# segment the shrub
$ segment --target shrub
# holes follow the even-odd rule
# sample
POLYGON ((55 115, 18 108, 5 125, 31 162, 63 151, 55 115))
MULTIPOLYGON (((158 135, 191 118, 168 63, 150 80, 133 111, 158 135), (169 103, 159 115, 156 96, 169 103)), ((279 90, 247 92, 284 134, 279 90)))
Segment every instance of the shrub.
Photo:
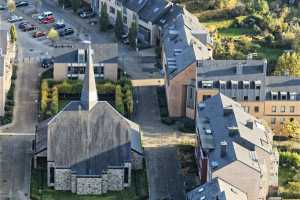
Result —
POLYGON ((285 163, 289 165, 290 167, 293 166, 297 168, 300 167, 300 154, 293 152, 280 152, 280 164, 285 163))
POLYGON ((175 120, 171 119, 173 118, 166 117, 162 117, 161 120, 161 122, 167 125, 171 125, 175 123, 175 120))
POLYGON ((48 84, 47 80, 42 80, 41 87, 40 96, 41 94, 40 108, 42 113, 45 113, 47 108, 48 102, 48 84))
POLYGON ((58 113, 59 109, 58 91, 57 87, 54 87, 52 90, 51 105, 51 111, 52 115, 56 115, 54 114, 58 113))
POLYGON ((117 85, 115 88, 115 107, 117 111, 123 115, 125 114, 125 110, 123 100, 123 95, 122 90, 120 85, 117 85))
POLYGON ((125 97, 124 101, 126 106, 127 116, 130 118, 132 116, 133 110, 133 97, 131 88, 127 88, 125 93, 125 97))

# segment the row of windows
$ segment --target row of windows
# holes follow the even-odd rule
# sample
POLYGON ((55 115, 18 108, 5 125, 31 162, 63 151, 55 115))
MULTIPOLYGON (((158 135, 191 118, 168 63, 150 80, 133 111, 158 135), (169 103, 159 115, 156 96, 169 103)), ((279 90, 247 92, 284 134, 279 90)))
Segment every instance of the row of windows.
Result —
MULTIPOLYGON (((85 72, 86 67, 68 67, 68 74, 84 74, 85 72)), ((94 73, 97 74, 104 74, 104 67, 102 66, 100 67, 94 67, 94 73)))
MULTIPOLYGON (((244 111, 248 113, 250 113, 251 109, 250 110, 250 106, 243 106, 244 111)), ((257 113, 260 111, 259 106, 254 106, 254 112, 257 113)))
POLYGON ((278 111, 283 112, 281 113, 286 112, 294 113, 295 111, 295 106, 288 106, 290 107, 286 106, 279 106, 281 107, 277 106, 279 107, 275 106, 272 106, 272 112, 274 112, 274 113, 278 111))
POLYGON ((198 83, 198 87, 201 88, 211 88, 228 89, 261 89, 261 81, 234 81, 230 80, 232 81, 199 81, 198 83))
MULTIPOLYGON (((283 125, 285 123, 286 119, 285 117, 280 117, 279 120, 280 124, 283 125)), ((271 120, 271 124, 273 125, 277 124, 276 123, 277 118, 276 117, 272 117, 271 120)), ((295 118, 292 118, 288 119, 292 122, 294 119, 295 118)))

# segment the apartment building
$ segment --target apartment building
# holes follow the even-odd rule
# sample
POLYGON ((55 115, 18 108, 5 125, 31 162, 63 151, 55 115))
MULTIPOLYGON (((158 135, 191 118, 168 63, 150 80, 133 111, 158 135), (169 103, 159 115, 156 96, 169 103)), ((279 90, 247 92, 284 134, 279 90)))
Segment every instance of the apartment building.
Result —
MULTIPOLYGON (((87 52, 85 48, 81 47, 76 48, 78 49, 72 49, 65 53, 61 55, 54 58, 53 72, 53 76, 54 80, 75 79, 79 79, 83 80, 85 72, 87 56, 87 52)), ((99 80, 100 79, 105 79, 115 81, 117 81, 118 77, 118 45, 115 43, 111 44, 98 44, 92 45, 94 58, 95 62, 94 63, 95 78, 99 80)))
POLYGON ((281 129, 286 121, 300 120, 300 112, 299 108, 300 104, 300 79, 298 78, 286 76, 266 76, 267 64, 266 60, 207 60, 207 61, 198 61, 196 86, 197 88, 197 103, 202 102, 214 95, 218 94, 220 92, 238 102, 241 104, 245 111, 258 118, 266 121, 276 134, 281 134, 281 129))
POLYGON ((5 111, 4 109, 5 107, 6 95, 9 89, 10 89, 11 83, 12 70, 16 52, 16 48, 14 44, 10 42, 9 31, 7 30, 0 30, 0 116, 3 116, 5 111))
MULTIPOLYGON (((245 111, 241 105, 221 93, 220 93, 198 104, 197 109, 196 125, 197 139, 197 146, 195 150, 195 155, 199 171, 199 175, 202 185, 187 195, 189 200, 193 200, 200 199, 193 195, 196 191, 201 195, 200 200, 205 195, 218 197, 219 192, 223 192, 227 199, 245 199, 249 200, 266 199, 269 194, 277 190, 278 186, 278 152, 273 147, 272 142, 272 135, 274 134, 257 119, 245 111), (216 191, 207 195, 206 190, 213 190, 216 191), (233 194, 237 198, 230 198, 233 194), (232 188, 229 190, 225 188, 232 188)), ((214 199, 208 198, 204 197, 204 199, 214 199)))

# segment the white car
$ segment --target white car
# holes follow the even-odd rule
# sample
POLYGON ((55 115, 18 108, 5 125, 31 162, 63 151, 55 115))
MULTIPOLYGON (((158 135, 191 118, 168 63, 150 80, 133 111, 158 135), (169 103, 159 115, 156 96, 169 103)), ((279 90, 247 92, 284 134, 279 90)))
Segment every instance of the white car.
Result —
POLYGON ((47 17, 52 15, 54 14, 50 11, 46 11, 44 12, 37 17, 39 19, 37 20, 42 20, 47 17))
POLYGON ((22 21, 23 19, 23 17, 22 16, 18 16, 15 15, 11 16, 8 20, 8 22, 12 23, 15 22, 22 21))

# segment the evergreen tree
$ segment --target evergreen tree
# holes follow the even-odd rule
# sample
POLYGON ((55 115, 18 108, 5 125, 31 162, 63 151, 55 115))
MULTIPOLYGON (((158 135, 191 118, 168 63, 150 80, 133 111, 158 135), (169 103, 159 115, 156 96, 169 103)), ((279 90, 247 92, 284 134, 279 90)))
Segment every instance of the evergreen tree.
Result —
POLYGON ((107 10, 107 5, 106 3, 102 3, 100 15, 100 30, 103 31, 107 31, 109 23, 108 15, 107 10))
POLYGON ((13 0, 8 0, 7 3, 7 7, 10 13, 10 14, 14 12, 16 9, 15 1, 13 0))
POLYGON ((117 11, 117 16, 114 29, 116 38, 119 39, 121 39, 123 32, 123 19, 121 11, 117 11))
POLYGON ((12 43, 16 42, 17 38, 17 34, 15 25, 13 24, 10 28, 10 39, 12 43))
POLYGON ((122 90, 120 85, 117 85, 115 88, 115 107, 118 112, 123 115, 125 114, 125 110, 123 100, 123 95, 122 90))
POLYGON ((132 22, 131 27, 129 29, 128 37, 130 45, 133 47, 136 47, 137 31, 137 26, 136 22, 132 22))

